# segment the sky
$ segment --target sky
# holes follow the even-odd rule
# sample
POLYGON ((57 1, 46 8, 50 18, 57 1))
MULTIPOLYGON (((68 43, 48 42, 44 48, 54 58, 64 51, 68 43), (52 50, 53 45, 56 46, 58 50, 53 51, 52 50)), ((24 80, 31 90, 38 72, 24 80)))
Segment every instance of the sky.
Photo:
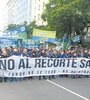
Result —
POLYGON ((4 25, 3 22, 3 9, 8 1, 9 0, 0 0, 0 30, 2 30, 4 25))

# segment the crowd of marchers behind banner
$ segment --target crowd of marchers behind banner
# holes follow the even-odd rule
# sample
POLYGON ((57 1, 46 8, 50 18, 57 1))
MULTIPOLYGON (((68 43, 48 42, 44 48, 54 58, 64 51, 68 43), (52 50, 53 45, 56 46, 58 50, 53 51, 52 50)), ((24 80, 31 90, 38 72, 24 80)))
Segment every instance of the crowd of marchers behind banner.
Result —
MULTIPOLYGON (((0 47, 0 58, 7 58, 14 55, 15 56, 32 57, 31 58, 41 57, 56 58, 79 58, 77 57, 82 58, 89 58, 90 60, 90 50, 84 49, 82 47, 76 48, 69 50, 64 50, 66 51, 61 50, 49 49, 42 48, 36 49, 34 48, 30 49, 18 47, 19 48, 14 48, 11 46, 9 47, 4 48, 6 49, 1 49, 0 47)), ((23 80, 32 79, 34 79, 34 77, 22 78, 11 78, 3 77, 5 78, 0 77, 0 82, 6 81, 4 82, 8 82, 7 81, 13 82, 14 79, 16 82, 23 80)), ((50 79, 57 78, 56 76, 53 75, 51 76, 46 77, 48 76, 42 76, 44 77, 39 76, 38 78, 40 81, 43 77, 43 79, 48 79, 46 78, 50 79)), ((79 78, 82 76, 78 75, 70 75, 72 76, 68 75, 63 75, 65 78, 65 76, 73 78, 78 78, 79 76, 79 78)), ((84 76, 87 77, 89 76, 84 76)))

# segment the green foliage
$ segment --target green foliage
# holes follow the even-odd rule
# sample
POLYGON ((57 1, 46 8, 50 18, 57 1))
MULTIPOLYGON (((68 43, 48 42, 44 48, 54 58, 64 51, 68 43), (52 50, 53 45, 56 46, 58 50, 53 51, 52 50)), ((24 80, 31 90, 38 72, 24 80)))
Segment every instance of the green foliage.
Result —
POLYGON ((36 23, 36 21, 31 22, 31 24, 27 25, 27 24, 26 20, 22 25, 18 25, 14 24, 8 25, 8 27, 5 31, 14 29, 18 27, 20 27, 26 25, 27 35, 28 35, 28 39, 31 39, 32 38, 33 28, 35 28, 43 30, 47 30, 47 26, 41 25, 42 26, 37 26, 36 23))
POLYGON ((33 28, 35 28, 43 30, 47 30, 47 26, 42 26, 44 25, 38 26, 36 25, 36 21, 32 21, 34 22, 30 22, 32 23, 26 26, 27 30, 28 38, 32 39, 30 38, 32 38, 33 28))
POLYGON ((78 33, 76 34, 83 35, 82 33, 85 27, 87 26, 89 16, 88 18, 87 13, 88 12, 90 12, 90 10, 88 10, 90 6, 90 1, 88 0, 50 0, 50 1, 46 6, 46 8, 42 15, 42 18, 43 20, 48 22, 48 29, 52 30, 52 31, 56 30, 57 32, 57 38, 59 38, 65 35, 66 33, 69 36, 71 36, 71 34, 78 33))
POLYGON ((82 47, 89 49, 90 49, 90 43, 88 43, 83 39, 82 38, 81 43, 82 47))
POLYGON ((27 22, 25 20, 24 23, 20 25, 18 24, 19 25, 13 24, 8 25, 8 28, 5 30, 11 30, 22 26, 27 25, 27 22))
POLYGON ((11 30, 17 28, 17 25, 15 24, 11 24, 10 26, 9 24, 7 30, 11 30))

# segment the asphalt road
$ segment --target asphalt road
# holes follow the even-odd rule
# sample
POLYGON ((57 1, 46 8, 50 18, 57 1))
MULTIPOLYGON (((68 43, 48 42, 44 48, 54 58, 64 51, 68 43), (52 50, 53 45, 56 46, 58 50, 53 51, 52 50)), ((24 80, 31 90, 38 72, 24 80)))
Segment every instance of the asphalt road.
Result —
POLYGON ((0 100, 90 100, 90 79, 80 78, 82 79, 78 79, 62 78, 57 78, 59 79, 49 80, 38 80, 36 79, 32 80, 28 80, 22 81, 15 83, 17 82, 9 83, 11 82, 4 83, 6 82, 0 83, 0 100))

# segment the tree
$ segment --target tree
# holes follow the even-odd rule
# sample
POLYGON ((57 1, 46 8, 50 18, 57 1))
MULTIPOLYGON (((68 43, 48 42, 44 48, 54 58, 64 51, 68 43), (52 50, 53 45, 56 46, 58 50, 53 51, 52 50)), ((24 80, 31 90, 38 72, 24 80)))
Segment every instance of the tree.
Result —
POLYGON ((27 25, 27 21, 23 21, 25 22, 22 24, 12 24, 8 25, 7 29, 5 30, 11 30, 22 26, 27 25))
POLYGON ((47 26, 42 25, 38 26, 36 25, 36 21, 32 21, 34 22, 31 22, 31 24, 27 25, 27 28, 28 38, 32 38, 33 29, 35 28, 43 30, 47 30, 47 26))
POLYGON ((26 26, 27 30, 28 38, 32 38, 33 28, 37 28, 37 27, 36 23, 35 25, 36 21, 32 21, 34 22, 30 22, 32 23, 26 26))
POLYGON ((11 24, 7 26, 9 27, 5 30, 11 30, 17 28, 17 25, 15 24, 11 24))
POLYGON ((87 25, 87 21, 88 23, 87 18, 88 20, 86 13, 89 7, 90 3, 90 1, 89 0, 50 0, 50 1, 46 6, 46 8, 43 14, 42 13, 42 18, 43 20, 48 22, 48 29, 52 30, 56 30, 57 32, 57 38, 60 38, 66 34, 71 37, 71 33, 72 34, 76 33, 82 35, 84 29, 87 25), (84 5, 86 1, 87 1, 85 8, 84 5), (85 10, 82 10, 83 9, 85 10))
POLYGON ((36 25, 36 21, 31 22, 28 26, 26 20, 23 24, 19 25, 14 24, 8 25, 8 28, 4 31, 9 30, 11 30, 22 26, 26 25, 26 30, 28 37, 28 39, 31 39, 32 37, 33 32, 33 28, 35 28, 43 30, 47 30, 47 26, 42 25, 38 26, 36 25))

